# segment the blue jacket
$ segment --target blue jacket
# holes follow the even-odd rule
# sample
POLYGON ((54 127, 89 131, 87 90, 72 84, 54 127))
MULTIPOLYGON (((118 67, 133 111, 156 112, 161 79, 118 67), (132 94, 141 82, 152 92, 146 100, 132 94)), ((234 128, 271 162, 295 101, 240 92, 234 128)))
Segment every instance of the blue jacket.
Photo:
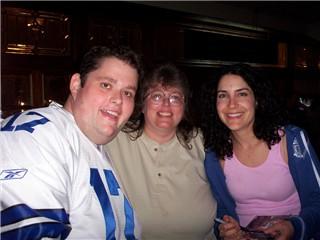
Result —
MULTIPOLYGON (((288 161, 289 169, 294 181, 296 188, 298 192, 301 204, 301 211, 299 216, 290 218, 295 230, 294 240, 320 239, 315 236, 317 231, 319 232, 320 224, 320 163, 318 158, 305 133, 302 129, 292 125, 287 125, 285 129, 287 141, 288 161)), ((217 213, 217 217, 221 218, 225 215, 229 215, 238 220, 239 220, 235 210, 236 205, 234 200, 230 194, 227 187, 224 174, 216 154, 211 150, 206 151, 205 163, 205 168, 212 192, 217 201, 218 206, 217 213)), ((217 228, 218 224, 215 224, 215 230, 216 236, 220 236, 217 228)))

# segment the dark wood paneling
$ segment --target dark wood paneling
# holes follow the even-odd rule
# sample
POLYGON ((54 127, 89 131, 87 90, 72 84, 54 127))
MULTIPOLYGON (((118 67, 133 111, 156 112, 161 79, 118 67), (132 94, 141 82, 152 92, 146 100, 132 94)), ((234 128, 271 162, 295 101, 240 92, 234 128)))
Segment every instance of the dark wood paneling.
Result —
MULTIPOLYGON (((263 71, 273 82, 276 90, 286 102, 289 109, 296 118, 296 123, 309 130, 317 132, 320 113, 320 43, 305 36, 281 31, 234 23, 196 15, 150 7, 127 2, 52 2, 48 1, 32 2, 2 2, 1 47, 2 109, 6 115, 12 112, 21 110, 21 100, 29 107, 37 107, 45 105, 52 99, 62 103, 68 94, 68 86, 69 78, 82 54, 91 46, 99 44, 128 44, 143 56, 147 68, 153 63, 165 60, 171 60, 183 68, 189 77, 193 92, 194 115, 199 115, 196 100, 203 82, 211 81, 218 67, 236 62, 247 62, 263 71), (303 110, 299 110, 299 98, 312 99, 312 106, 303 110)), ((320 150, 320 134, 312 136, 320 150)))
POLYGON ((7 7, 2 9, 2 51, 6 53, 25 54, 61 56, 70 54, 70 17, 63 14, 18 8, 7 7))

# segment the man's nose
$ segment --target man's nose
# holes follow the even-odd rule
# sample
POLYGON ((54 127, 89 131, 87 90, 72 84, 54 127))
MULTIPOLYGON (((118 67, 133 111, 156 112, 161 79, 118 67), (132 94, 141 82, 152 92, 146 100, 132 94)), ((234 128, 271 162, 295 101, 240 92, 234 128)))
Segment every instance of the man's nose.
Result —
POLYGON ((122 102, 122 97, 121 93, 114 93, 111 98, 111 102, 115 104, 121 104, 122 102))

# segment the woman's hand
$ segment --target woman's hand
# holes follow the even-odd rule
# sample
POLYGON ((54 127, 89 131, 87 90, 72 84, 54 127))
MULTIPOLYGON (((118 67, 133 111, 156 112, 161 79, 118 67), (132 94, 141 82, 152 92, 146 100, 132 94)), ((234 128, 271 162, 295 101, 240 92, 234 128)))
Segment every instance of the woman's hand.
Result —
POLYGON ((276 240, 289 240, 293 238, 294 234, 294 228, 291 222, 287 220, 277 220, 273 222, 272 222, 271 226, 263 230, 265 233, 270 234, 275 237, 276 240))
POLYGON ((242 239, 242 231, 240 230, 240 226, 238 222, 234 219, 231 217, 227 215, 226 214, 223 218, 223 220, 227 223, 224 223, 220 224, 218 228, 219 228, 220 236, 222 238, 225 240, 238 240, 242 239))

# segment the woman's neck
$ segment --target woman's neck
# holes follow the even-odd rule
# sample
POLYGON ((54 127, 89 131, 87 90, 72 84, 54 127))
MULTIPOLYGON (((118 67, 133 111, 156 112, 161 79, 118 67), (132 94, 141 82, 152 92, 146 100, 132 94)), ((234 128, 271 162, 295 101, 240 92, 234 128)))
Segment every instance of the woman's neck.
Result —
POLYGON ((259 140, 255 135, 253 131, 246 131, 244 132, 232 132, 232 137, 233 145, 237 145, 242 148, 244 149, 253 147, 254 146, 255 146, 263 140, 259 140))
POLYGON ((260 165, 267 159, 269 151, 269 149, 265 141, 261 139, 259 139, 255 136, 253 131, 251 131, 244 133, 245 132, 238 133, 240 132, 234 133, 232 134, 233 146, 233 152, 241 163, 249 167, 255 167, 260 165))
POLYGON ((148 127, 144 126, 144 133, 151 139, 160 144, 163 144, 169 142, 176 134, 176 130, 174 129, 170 130, 166 129, 162 130, 163 129, 152 129, 148 127))

